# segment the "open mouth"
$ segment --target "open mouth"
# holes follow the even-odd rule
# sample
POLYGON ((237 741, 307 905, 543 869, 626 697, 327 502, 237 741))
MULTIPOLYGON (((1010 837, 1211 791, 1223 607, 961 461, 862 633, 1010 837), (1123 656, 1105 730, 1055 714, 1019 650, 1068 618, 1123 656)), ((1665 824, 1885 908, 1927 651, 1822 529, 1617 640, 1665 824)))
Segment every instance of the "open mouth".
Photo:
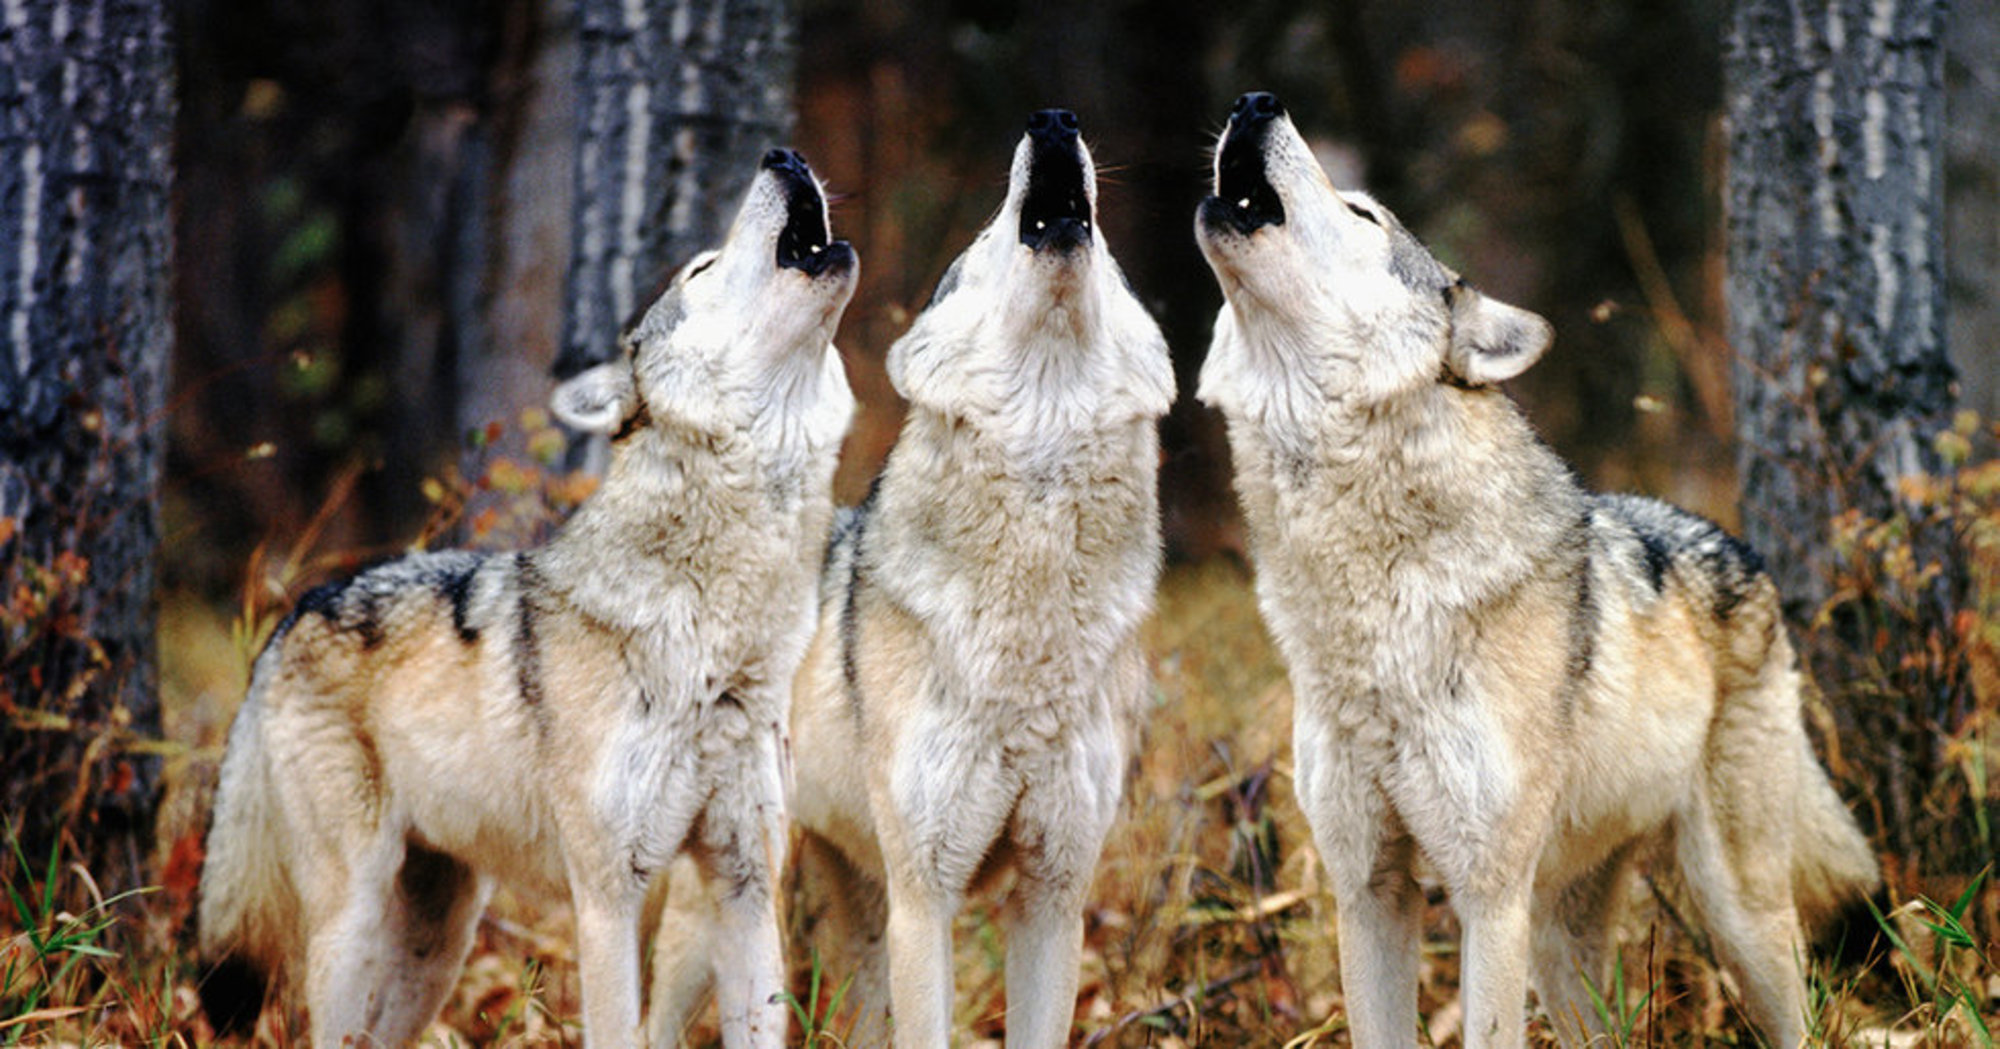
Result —
POLYGON ((1285 112, 1281 103, 1273 96, 1262 92, 1243 95, 1235 106, 1217 158, 1214 196, 1204 202, 1202 212, 1205 221, 1224 224, 1245 236, 1266 225, 1282 225, 1286 218, 1282 201, 1268 179, 1265 159, 1266 145, 1275 120, 1285 112))
POLYGON ((762 166, 777 176, 784 191, 787 221, 776 239, 776 265, 781 268, 796 269, 815 277, 844 260, 851 261, 852 251, 845 241, 831 241, 824 198, 810 168, 800 154, 793 150, 775 149, 766 154, 762 166))
POLYGON ((1037 252, 1046 249, 1066 252, 1090 242, 1091 214, 1076 116, 1067 110, 1042 110, 1030 117, 1027 131, 1030 141, 1028 184, 1020 206, 1019 242, 1037 252))

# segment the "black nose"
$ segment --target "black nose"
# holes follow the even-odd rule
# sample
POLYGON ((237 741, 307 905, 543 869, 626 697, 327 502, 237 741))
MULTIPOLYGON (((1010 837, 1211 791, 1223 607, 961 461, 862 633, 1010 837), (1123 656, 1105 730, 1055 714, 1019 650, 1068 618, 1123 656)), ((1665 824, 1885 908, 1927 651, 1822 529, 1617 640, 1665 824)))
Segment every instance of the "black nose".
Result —
POLYGON ((1242 126, 1265 122, 1285 114, 1283 103, 1274 95, 1268 92, 1248 92, 1239 97, 1231 111, 1232 121, 1242 126))
POLYGON ((810 169, 802 155, 794 150, 775 148, 770 150, 764 155, 761 165, 764 169, 799 174, 806 174, 810 169))
POLYGON ((1058 140, 1073 140, 1077 135, 1079 128, 1079 120, 1073 112, 1063 109, 1045 109, 1033 113, 1028 120, 1027 129, 1030 134, 1040 138, 1052 138, 1058 140))

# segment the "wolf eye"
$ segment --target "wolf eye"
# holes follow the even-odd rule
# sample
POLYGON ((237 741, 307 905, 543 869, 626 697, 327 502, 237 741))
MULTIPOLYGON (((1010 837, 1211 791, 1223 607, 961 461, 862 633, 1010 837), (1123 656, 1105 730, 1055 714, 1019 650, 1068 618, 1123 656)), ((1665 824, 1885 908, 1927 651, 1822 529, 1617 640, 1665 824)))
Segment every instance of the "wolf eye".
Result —
POLYGON ((1378 217, 1363 207, 1350 202, 1346 202, 1347 208, 1355 215, 1379 227, 1381 223, 1378 217))
POLYGON ((712 266, 719 256, 715 253, 711 252, 697 259, 688 269, 683 281, 690 280, 712 266))

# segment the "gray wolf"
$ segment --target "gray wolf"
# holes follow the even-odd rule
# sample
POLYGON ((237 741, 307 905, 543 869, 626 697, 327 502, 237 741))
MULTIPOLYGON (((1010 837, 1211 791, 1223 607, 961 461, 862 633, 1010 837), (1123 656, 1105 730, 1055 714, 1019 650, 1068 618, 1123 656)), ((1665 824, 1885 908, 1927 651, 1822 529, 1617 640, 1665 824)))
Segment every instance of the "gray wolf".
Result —
MULTIPOLYGON (((880 997, 884 945, 895 1044, 922 1048, 948 1045, 954 997, 951 920, 968 894, 1004 871, 1013 875, 1003 914, 1009 1047, 1066 1045, 1074 1014, 1084 900, 1117 809, 1150 678, 1136 631, 1150 611, 1160 566, 1156 422, 1173 400, 1173 379, 1162 334, 1126 285, 1097 225, 1094 166, 1070 112, 1036 112, 1015 152, 1005 204, 942 278, 930 303, 888 353, 887 371, 910 408, 869 499, 839 521, 826 563, 819 628, 800 676, 793 716, 801 858, 824 857, 838 882, 827 941, 862 956, 850 975, 864 1014, 849 1044, 884 1045, 880 997)), ((679 1008, 654 1013, 669 1035, 679 1008)), ((687 951, 692 939, 678 935, 660 949, 687 951)))
POLYGON ((495 879, 567 895, 575 908, 585 1027, 592 1045, 639 1043, 641 912, 650 879, 684 853, 722 885, 715 922, 728 933, 715 959, 727 1044, 778 1046, 785 1035, 784 980, 774 892, 786 851, 787 725, 793 676, 814 630, 816 579, 832 517, 831 472, 854 406, 831 336, 857 279, 853 250, 830 239, 822 188, 798 154, 776 149, 765 157, 723 245, 686 265, 623 340, 623 356, 558 386, 553 407, 572 426, 613 435, 604 482, 545 546, 517 554, 418 553, 307 593, 260 654, 226 748, 201 883, 199 951, 239 988, 277 977, 308 1008, 314 1044, 406 1044, 417 1038, 455 982, 495 879))
POLYGON ((1421 856, 1440 877, 1463 924, 1462 995, 1468 1046, 1520 1046, 1529 974, 1560 1035, 1574 1037, 1595 1020, 1584 980, 1608 987, 1616 920, 1635 858, 1656 847, 1669 850, 1722 959, 1739 979, 1751 1017, 1774 1044, 1795 1047, 1806 1037, 1799 907, 1826 908, 1877 883, 1875 857, 1814 758, 1803 728, 1798 675, 1773 586, 1754 554, 1709 522, 1650 499, 1587 494, 1499 388, 1549 347, 1553 330, 1541 317, 1482 295, 1434 259, 1377 201, 1333 187, 1275 98, 1258 92, 1238 100, 1215 156, 1214 194, 1199 206, 1196 235, 1225 295, 1197 395, 1226 417, 1261 609, 1294 683, 1296 790, 1337 897, 1339 960, 1355 1045, 1415 1046, 1421 856))

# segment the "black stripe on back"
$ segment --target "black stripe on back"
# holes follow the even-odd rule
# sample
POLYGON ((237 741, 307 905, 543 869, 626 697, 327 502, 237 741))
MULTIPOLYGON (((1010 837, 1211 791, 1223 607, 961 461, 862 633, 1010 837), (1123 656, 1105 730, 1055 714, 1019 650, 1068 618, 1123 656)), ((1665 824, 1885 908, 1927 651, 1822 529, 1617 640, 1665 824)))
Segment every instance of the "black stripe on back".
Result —
POLYGON ((530 711, 540 735, 546 738, 548 713, 545 706, 537 635, 534 596, 539 587, 539 574, 526 552, 515 555, 519 590, 517 601, 517 634, 515 640, 515 661, 517 673, 517 685, 522 702, 530 711))
POLYGON ((879 474, 871 484, 869 492, 858 507, 852 521, 848 573, 845 589, 841 595, 840 628, 841 665, 846 694, 851 713, 857 723, 861 720, 863 709, 860 700, 858 668, 859 623, 858 600, 862 584, 861 573, 862 548, 868 522, 876 508, 882 480, 879 474))
POLYGON ((451 603, 453 624, 461 642, 467 645, 475 644, 479 640, 480 630, 469 622, 469 608, 472 581, 484 560, 473 560, 448 572, 438 581, 438 587, 451 603))
POLYGON ((1664 538, 1647 527, 1633 523, 1630 528, 1641 544, 1649 583, 1656 594, 1664 591, 1665 578, 1671 564, 1671 554, 1666 545, 1664 538))
POLYGON ((365 569, 361 573, 319 584, 303 595, 273 633, 272 643, 286 635, 302 617, 314 614, 322 618, 330 628, 343 631, 352 631, 359 636, 364 649, 373 649, 382 642, 384 635, 379 616, 379 598, 365 588, 361 588, 359 600, 348 598, 365 569))
MULTIPOLYGON (((1573 723, 1578 702, 1593 666, 1600 613, 1590 557, 1586 555, 1578 557, 1574 570, 1575 599, 1572 611, 1567 659, 1567 680, 1563 688, 1560 711, 1564 723, 1573 723)), ((1587 509, 1578 525, 1581 541, 1580 548, 1588 551, 1591 512, 1587 509)))

